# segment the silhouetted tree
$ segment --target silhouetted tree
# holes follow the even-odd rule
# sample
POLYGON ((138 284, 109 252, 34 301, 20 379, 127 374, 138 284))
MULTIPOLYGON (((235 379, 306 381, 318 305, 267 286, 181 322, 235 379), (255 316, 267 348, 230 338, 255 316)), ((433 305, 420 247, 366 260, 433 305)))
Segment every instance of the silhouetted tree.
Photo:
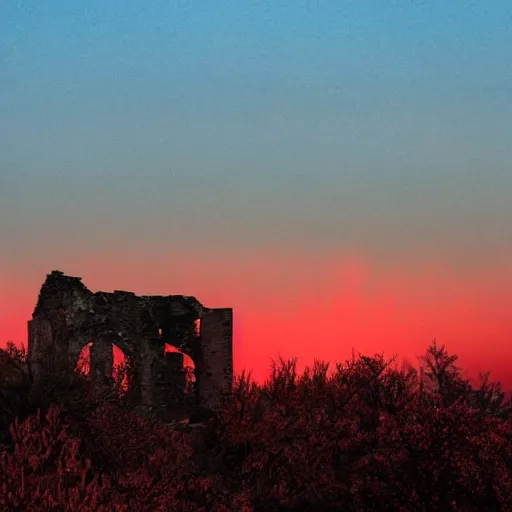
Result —
POLYGON ((500 382, 489 382, 490 372, 486 372, 485 374, 479 373, 480 386, 476 390, 472 390, 471 394, 470 403, 482 412, 489 412, 504 419, 509 419, 512 415, 512 397, 508 396, 502 391, 500 382))
POLYGON ((450 405, 461 399, 467 399, 469 394, 470 386, 468 381, 462 378, 461 369, 454 363, 458 360, 458 356, 454 355, 450 356, 446 350, 444 345, 438 347, 435 338, 427 350, 426 355, 420 358, 424 369, 423 376, 426 377, 426 386, 422 391, 427 393, 428 400, 437 407, 442 407, 450 405))
POLYGON ((298 510, 347 511, 473 512, 512 511, 512 425, 500 383, 489 383, 489 374, 483 375, 481 386, 473 391, 455 364, 457 359, 434 342, 427 351, 419 372, 407 364, 399 370, 381 355, 363 356, 341 363, 329 374, 329 363, 317 361, 298 376, 295 359, 274 361, 270 377, 261 387, 245 373, 235 376, 232 395, 224 397, 219 411, 197 410, 189 418, 202 424, 202 428, 168 426, 156 420, 149 421, 124 403, 115 389, 91 386, 90 381, 73 372, 52 375, 42 382, 39 394, 32 394, 33 415, 11 421, 11 442, 0 449, 0 510, 95 510, 106 512, 110 510, 246 512, 298 510))

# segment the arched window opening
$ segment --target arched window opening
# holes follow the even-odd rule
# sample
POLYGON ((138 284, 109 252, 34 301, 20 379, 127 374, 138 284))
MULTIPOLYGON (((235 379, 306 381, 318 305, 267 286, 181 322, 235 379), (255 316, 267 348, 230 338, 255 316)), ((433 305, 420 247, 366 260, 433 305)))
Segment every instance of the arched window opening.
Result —
POLYGON ((194 393, 196 379, 195 374, 195 365, 193 359, 189 356, 177 348, 172 345, 165 343, 165 353, 173 352, 176 353, 181 353, 183 356, 183 371, 185 375, 185 393, 194 393))
MULTIPOLYGON (((113 363, 111 376, 115 387, 123 394, 127 392, 131 388, 133 373, 133 363, 132 358, 127 356, 117 345, 113 344, 111 346, 113 358, 113 363)), ((91 352, 94 342, 88 342, 82 349, 78 357, 75 370, 79 375, 86 378, 90 378, 91 374, 91 352)))
POLYGON ((200 334, 201 321, 199 317, 198 319, 195 320, 194 325, 194 332, 195 336, 199 336, 200 334))
POLYGON ((75 368, 75 372, 84 377, 89 377, 91 368, 91 358, 90 353, 93 342, 90 342, 84 346, 80 352, 75 368))

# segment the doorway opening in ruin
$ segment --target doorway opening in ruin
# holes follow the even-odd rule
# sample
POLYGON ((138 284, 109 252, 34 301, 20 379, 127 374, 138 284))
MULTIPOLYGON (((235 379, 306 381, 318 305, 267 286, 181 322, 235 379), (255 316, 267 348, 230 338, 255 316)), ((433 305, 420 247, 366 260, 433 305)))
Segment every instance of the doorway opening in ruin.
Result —
POLYGON ((114 385, 120 394, 123 395, 127 393, 133 386, 134 370, 134 363, 133 358, 129 356, 117 345, 113 343, 112 345, 113 355, 113 360, 112 377, 114 385))
POLYGON ((82 348, 78 357, 77 362, 75 366, 75 372, 84 377, 88 378, 90 374, 91 365, 90 364, 90 352, 93 342, 89 342, 82 348))
POLYGON ((196 381, 195 368, 195 364, 192 358, 176 347, 170 344, 165 343, 165 353, 179 353, 183 355, 183 366, 182 370, 185 375, 185 394, 194 394, 195 392, 196 381))

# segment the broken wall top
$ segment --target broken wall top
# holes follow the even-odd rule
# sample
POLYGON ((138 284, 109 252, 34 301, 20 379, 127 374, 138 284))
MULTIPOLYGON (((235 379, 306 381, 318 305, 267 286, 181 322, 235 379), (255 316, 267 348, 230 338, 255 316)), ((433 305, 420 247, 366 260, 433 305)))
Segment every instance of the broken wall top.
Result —
POLYGON ((59 271, 51 271, 41 288, 36 306, 33 313, 33 318, 42 317, 53 323, 66 323, 68 337, 78 338, 117 337, 127 340, 135 340, 141 338, 156 338, 182 348, 184 352, 193 355, 193 347, 188 347, 180 335, 193 330, 195 321, 200 318, 203 312, 208 310, 195 297, 179 295, 157 296, 138 296, 131 292, 117 290, 111 293, 100 291, 93 293, 83 284, 81 278, 68 276, 59 271))

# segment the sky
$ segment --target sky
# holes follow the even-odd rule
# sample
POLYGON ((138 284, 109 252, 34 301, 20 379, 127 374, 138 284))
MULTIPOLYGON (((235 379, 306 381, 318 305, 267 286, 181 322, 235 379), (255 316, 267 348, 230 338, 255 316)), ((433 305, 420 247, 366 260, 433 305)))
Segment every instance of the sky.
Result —
POLYGON ((512 390, 512 143, 512 6, 508 0, 480 1, 226 1, 18 1, 0 2, 0 347, 10 340, 27 344, 27 326, 46 274, 55 269, 80 277, 92 291, 129 290, 139 294, 192 294, 208 307, 234 307, 234 371, 251 370, 256 381, 267 377, 271 358, 297 356, 300 369, 316 360, 343 361, 355 353, 397 355, 415 364, 434 338, 459 357, 459 363, 471 379, 486 371, 512 390))

